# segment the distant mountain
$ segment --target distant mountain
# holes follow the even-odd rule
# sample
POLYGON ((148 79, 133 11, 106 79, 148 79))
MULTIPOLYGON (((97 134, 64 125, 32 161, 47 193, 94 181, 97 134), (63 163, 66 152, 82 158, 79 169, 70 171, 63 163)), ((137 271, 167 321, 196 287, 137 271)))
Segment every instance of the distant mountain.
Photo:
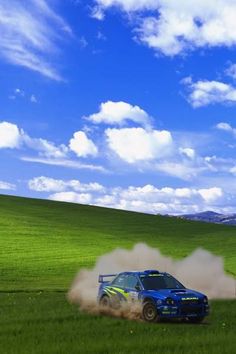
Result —
POLYGON ((236 225, 236 214, 230 214, 226 215, 217 213, 212 211, 206 211, 201 213, 191 214, 182 215, 179 217, 185 219, 189 220, 206 222, 213 223, 221 224, 236 225))

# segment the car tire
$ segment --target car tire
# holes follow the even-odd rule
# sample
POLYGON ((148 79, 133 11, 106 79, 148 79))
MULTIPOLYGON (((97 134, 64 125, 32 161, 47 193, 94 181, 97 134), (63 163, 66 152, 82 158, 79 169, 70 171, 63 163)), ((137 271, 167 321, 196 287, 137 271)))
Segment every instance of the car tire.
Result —
POLYGON ((202 323, 205 317, 189 317, 187 318, 189 323, 198 324, 202 323))
POLYGON ((105 295, 100 299, 99 303, 100 307, 104 309, 109 309, 111 306, 110 300, 108 296, 106 295, 105 295))
POLYGON ((150 301, 146 302, 145 302, 142 309, 142 318, 147 322, 156 322, 160 319, 159 318, 158 314, 157 309, 154 303, 150 301))

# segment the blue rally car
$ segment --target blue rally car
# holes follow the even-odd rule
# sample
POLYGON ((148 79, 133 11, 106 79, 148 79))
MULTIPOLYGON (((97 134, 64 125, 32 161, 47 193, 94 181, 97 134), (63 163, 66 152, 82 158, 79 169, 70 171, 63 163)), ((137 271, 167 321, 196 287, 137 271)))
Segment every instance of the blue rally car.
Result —
POLYGON ((208 315, 209 311, 208 298, 203 294, 193 290, 186 289, 181 283, 168 273, 160 272, 156 270, 147 270, 143 271, 125 272, 118 274, 99 275, 99 280, 100 286, 98 294, 98 301, 101 307, 106 308, 118 308, 124 301, 133 302, 137 301, 142 304, 142 318, 149 322, 157 322, 164 318, 168 319, 175 318, 186 320, 193 323, 200 323, 208 315), (112 278, 111 282, 108 278, 112 278))

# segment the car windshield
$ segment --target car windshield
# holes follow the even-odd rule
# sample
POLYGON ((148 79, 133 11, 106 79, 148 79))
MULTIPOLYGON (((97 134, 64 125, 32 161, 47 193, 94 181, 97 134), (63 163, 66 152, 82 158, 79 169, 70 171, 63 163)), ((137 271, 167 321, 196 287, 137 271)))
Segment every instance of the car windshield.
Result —
POLYGON ((142 283, 145 290, 152 290, 171 289, 185 289, 185 287, 178 281, 173 277, 167 274, 151 274, 147 275, 141 275, 140 278, 142 283))

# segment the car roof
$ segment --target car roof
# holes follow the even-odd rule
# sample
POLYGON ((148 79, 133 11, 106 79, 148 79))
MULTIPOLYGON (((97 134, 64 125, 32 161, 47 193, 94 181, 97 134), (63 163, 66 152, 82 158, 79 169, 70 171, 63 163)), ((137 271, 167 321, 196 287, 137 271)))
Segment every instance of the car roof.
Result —
POLYGON ((143 271, 127 271, 119 273, 119 275, 130 275, 132 274, 140 276, 143 275, 158 274, 166 274, 166 273, 158 271, 159 270, 145 270, 143 271))

